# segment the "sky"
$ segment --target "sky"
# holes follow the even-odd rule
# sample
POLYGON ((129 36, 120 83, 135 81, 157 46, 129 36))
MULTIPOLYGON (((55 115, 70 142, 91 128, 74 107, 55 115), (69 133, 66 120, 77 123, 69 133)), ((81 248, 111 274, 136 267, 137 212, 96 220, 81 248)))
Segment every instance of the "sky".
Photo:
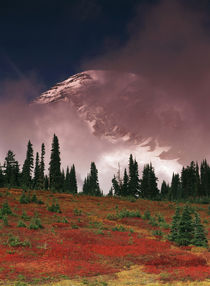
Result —
MULTIPOLYGON (((209 113, 210 99, 210 0, 154 0, 104 1, 100 0, 50 1, 14 1, 0 2, 0 125, 2 136, 0 144, 0 162, 3 163, 7 149, 13 149, 21 164, 25 156, 27 140, 31 138, 35 151, 40 151, 41 142, 45 142, 49 150, 53 132, 60 138, 63 167, 75 163, 78 170, 78 179, 81 184, 87 172, 91 161, 95 160, 100 170, 99 174, 103 187, 107 192, 113 174, 117 169, 119 160, 124 168, 127 164, 129 153, 133 152, 140 163, 140 171, 144 164, 152 161, 161 180, 169 180, 173 171, 180 171, 182 165, 194 160, 210 159, 210 117, 209 113), (92 95, 93 106, 99 106, 107 110, 107 102, 109 102, 109 115, 113 116, 117 124, 150 142, 144 146, 116 144, 111 144, 108 140, 92 135, 86 123, 80 118, 73 107, 60 104, 56 107, 52 106, 33 106, 28 103, 55 84, 78 72, 91 69, 114 71, 119 73, 118 79, 119 87, 115 93, 112 90, 112 83, 107 83, 108 94, 101 92, 92 95), (121 73, 135 73, 140 80, 136 82, 135 91, 129 97, 129 105, 119 99, 121 73)), ((49 151, 45 156, 49 159, 49 151)))

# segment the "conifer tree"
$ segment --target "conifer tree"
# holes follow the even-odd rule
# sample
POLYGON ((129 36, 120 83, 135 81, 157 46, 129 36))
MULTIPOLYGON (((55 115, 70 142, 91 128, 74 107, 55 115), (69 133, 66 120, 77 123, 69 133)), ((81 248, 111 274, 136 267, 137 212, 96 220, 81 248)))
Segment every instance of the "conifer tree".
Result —
POLYGON ((117 179, 115 175, 114 176, 112 180, 112 186, 114 193, 115 196, 120 196, 121 194, 121 189, 117 179))
POLYGON ((161 185, 161 197, 163 198, 167 198, 169 194, 170 187, 169 186, 166 182, 164 179, 161 185))
POLYGON ((179 174, 175 174, 173 173, 171 185, 169 198, 171 199, 169 200, 177 200, 181 198, 181 186, 179 174))
POLYGON ((130 196, 134 196, 136 197, 140 195, 140 183, 138 171, 138 164, 136 160, 134 160, 132 154, 130 154, 129 161, 129 177, 128 188, 128 192, 130 196))
POLYGON ((66 180, 65 176, 64 169, 62 169, 61 176, 61 186, 59 191, 62 192, 66 191, 65 190, 65 180, 66 180))
POLYGON ((32 145, 30 141, 30 139, 27 146, 27 149, 26 158, 23 165, 22 174, 22 184, 27 187, 30 188, 32 187, 32 174, 34 159, 33 154, 33 150, 32 145))
POLYGON ((2 167, 0 164, 0 188, 4 187, 5 185, 5 177, 3 173, 2 167))
POLYGON ((33 188, 38 190, 39 188, 40 190, 40 165, 39 158, 39 154, 37 151, 36 155, 35 166, 34 173, 34 177, 33 188))
POLYGON ((128 188, 129 184, 129 177, 128 177, 126 169, 124 171, 123 183, 122 188, 122 194, 120 195, 124 196, 128 196, 129 194, 128 188))
POLYGON ((45 175, 44 184, 44 189, 47 190, 49 189, 49 179, 47 175, 45 175))
POLYGON ((70 171, 69 177, 70 191, 72 194, 76 194, 78 191, 77 184, 76 173, 75 169, 75 165, 73 164, 70 171))
POLYGON ((45 166, 44 160, 45 152, 45 146, 43 142, 41 148, 41 153, 40 168, 40 188, 43 189, 44 189, 45 181, 45 174, 44 176, 45 166))
POLYGON ((19 165, 17 161, 15 159, 15 153, 14 155, 13 151, 9 150, 5 159, 4 168, 5 166, 5 182, 8 187, 20 186, 19 185, 19 165))
POLYGON ((187 246, 188 245, 192 243, 194 228, 191 214, 188 205, 186 205, 183 210, 179 225, 179 230, 178 237, 177 241, 179 245, 187 246))
POLYGON ((154 199, 158 197, 159 191, 157 186, 157 182, 158 178, 155 175, 154 169, 151 163, 144 166, 142 178, 141 183, 141 196, 145 198, 152 199, 154 199))
POLYGON ((99 186, 98 177, 98 171, 94 162, 91 162, 91 165, 90 172, 87 176, 87 178, 85 178, 83 186, 83 193, 90 195, 97 196, 101 196, 102 194, 102 193, 99 186))
POLYGON ((70 174, 69 167, 67 166, 65 179, 65 183, 64 188, 65 192, 69 193, 70 191, 70 187, 71 189, 70 184, 70 174))
POLYGON ((172 241, 177 242, 179 238, 179 225, 181 217, 180 212, 180 207, 176 207, 176 210, 172 220, 172 224, 171 229, 169 236, 169 239, 172 241))
POLYGON ((60 171, 61 163, 60 154, 58 137, 54 134, 52 145, 50 161, 49 166, 50 164, 49 171, 49 175, 50 187, 51 189, 56 191, 60 190, 62 186, 61 170, 60 171))
POLYGON ((200 216, 196 211, 195 215, 194 230, 194 236, 192 240, 192 244, 197 245, 195 246, 200 246, 207 247, 208 243, 207 238, 206 239, 204 228, 202 224, 201 223, 200 216))

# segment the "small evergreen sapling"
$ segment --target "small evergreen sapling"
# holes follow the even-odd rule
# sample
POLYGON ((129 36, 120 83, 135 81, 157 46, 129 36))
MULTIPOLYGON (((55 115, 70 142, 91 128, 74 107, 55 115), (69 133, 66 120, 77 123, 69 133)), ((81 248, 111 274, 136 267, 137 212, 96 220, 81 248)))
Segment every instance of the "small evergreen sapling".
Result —
POLYGON ((196 211, 195 215, 194 228, 194 237, 192 241, 192 245, 193 244, 197 246, 200 246, 207 247, 208 243, 207 238, 206 239, 204 228, 202 224, 201 223, 200 216, 196 211))

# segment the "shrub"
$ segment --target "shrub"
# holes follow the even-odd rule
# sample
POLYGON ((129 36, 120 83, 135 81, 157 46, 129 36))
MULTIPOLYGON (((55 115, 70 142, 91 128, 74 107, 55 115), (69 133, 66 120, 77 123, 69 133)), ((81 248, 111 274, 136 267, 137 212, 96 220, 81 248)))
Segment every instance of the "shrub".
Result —
POLYGON ((161 230, 155 230, 151 233, 155 236, 162 236, 163 234, 161 230))
POLYGON ((8 219, 7 215, 4 215, 2 218, 4 226, 9 226, 8 219))
POLYGON ((74 215, 77 216, 81 216, 82 215, 82 211, 77 209, 74 209, 74 215))
POLYGON ((30 194, 27 194, 26 191, 23 191, 21 195, 19 203, 20 202, 22 204, 27 204, 31 202, 30 194))
POLYGON ((26 227, 25 223, 21 220, 19 220, 17 226, 18 227, 26 227))
POLYGON ((128 210, 125 208, 123 209, 119 212, 117 212, 117 217, 121 219, 121 218, 130 217, 141 217, 140 212, 138 210, 134 211, 134 210, 132 211, 128 210))
POLYGON ((5 215, 11 215, 12 213, 12 211, 8 203, 9 202, 5 202, 4 204, 3 202, 2 209, 1 207, 0 212, 1 218, 5 215))
POLYGON ((10 235, 7 241, 7 245, 14 247, 24 246, 25 247, 31 247, 31 245, 30 241, 26 240, 22 242, 22 240, 21 242, 18 236, 14 236, 10 234, 10 235))
POLYGON ((41 220, 39 218, 35 217, 33 217, 29 226, 29 229, 33 229, 36 230, 40 228, 41 230, 43 227, 41 223, 41 220))
POLYGON ((144 213, 143 217, 141 217, 145 220, 149 220, 151 217, 150 211, 148 210, 147 209, 144 213))
POLYGON ((23 211, 21 217, 22 219, 28 221, 26 220, 30 220, 30 215, 29 217, 23 209, 23 211))
POLYGON ((150 224, 153 226, 158 226, 158 224, 155 218, 156 217, 150 217, 149 221, 149 225, 150 224))
POLYGON ((126 229, 124 226, 120 225, 116 226, 111 229, 114 231, 119 231, 123 232, 127 230, 126 229))
POLYGON ((58 203, 54 203, 54 201, 51 206, 48 206, 47 210, 48 208, 48 211, 59 213, 61 213, 61 211, 60 207, 58 203))

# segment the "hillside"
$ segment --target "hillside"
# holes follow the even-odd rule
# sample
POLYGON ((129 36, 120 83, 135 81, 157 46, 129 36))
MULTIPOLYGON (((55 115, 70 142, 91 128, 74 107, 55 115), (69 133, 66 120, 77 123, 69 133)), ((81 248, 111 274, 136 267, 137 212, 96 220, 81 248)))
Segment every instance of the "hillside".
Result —
MULTIPOLYGON (((210 256, 207 248, 193 246, 179 247, 166 239, 176 204, 172 202, 161 202, 138 199, 123 199, 111 197, 94 197, 59 193, 53 194, 48 191, 31 191, 30 198, 36 195, 31 203, 20 203, 21 189, 0 189, 0 207, 7 201, 12 213, 1 217, 0 222, 0 273, 1 285, 14 285, 18 286, 31 285, 90 285, 94 286, 117 285, 159 285, 163 283, 185 285, 210 285, 210 256), (54 211, 59 205, 62 213, 49 211, 48 206, 52 206, 54 198, 54 211)), ((199 212, 206 231, 210 228, 208 205, 200 205, 192 204, 191 209, 199 212)), ((208 233, 208 242, 210 237, 208 233)))

